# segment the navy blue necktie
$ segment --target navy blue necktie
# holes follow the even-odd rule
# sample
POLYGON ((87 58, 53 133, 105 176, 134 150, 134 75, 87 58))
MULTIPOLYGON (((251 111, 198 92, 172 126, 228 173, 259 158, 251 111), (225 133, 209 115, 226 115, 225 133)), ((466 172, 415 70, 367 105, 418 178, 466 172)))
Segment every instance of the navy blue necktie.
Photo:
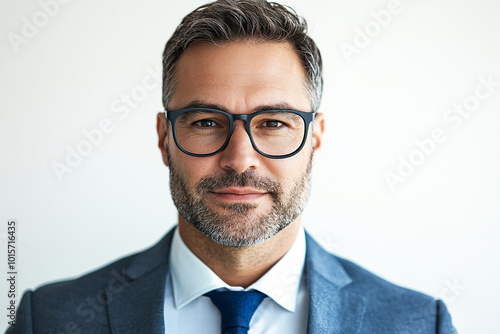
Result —
POLYGON ((221 316, 221 334, 247 334, 249 329, 249 323, 255 311, 265 297, 265 295, 257 291, 214 291, 216 290, 204 294, 211 298, 212 302, 216 305, 220 312, 221 316))

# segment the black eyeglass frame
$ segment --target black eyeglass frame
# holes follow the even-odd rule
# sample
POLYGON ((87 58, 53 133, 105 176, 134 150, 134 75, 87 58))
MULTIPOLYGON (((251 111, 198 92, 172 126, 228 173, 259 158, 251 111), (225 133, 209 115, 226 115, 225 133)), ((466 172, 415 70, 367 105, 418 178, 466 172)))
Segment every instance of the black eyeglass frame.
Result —
POLYGON ((164 110, 165 119, 171 122, 174 140, 177 146, 182 152, 191 156, 200 157, 207 157, 217 154, 225 149, 234 131, 236 120, 243 120, 245 123, 245 129, 250 139, 252 146, 258 153, 267 158, 276 159, 282 159, 292 157, 302 150, 307 139, 309 126, 315 117, 317 112, 307 112, 288 109, 276 109, 259 111, 249 114, 233 114, 217 109, 199 107, 201 108, 188 108, 173 110, 164 110), (264 113, 275 113, 277 112, 290 112, 298 115, 303 119, 305 126, 305 130, 302 142, 298 148, 291 153, 284 155, 270 155, 265 153, 258 149, 251 134, 250 125, 253 118, 264 113), (196 154, 185 150, 179 143, 177 139, 175 123, 178 117, 183 113, 189 111, 204 111, 215 112, 223 114, 227 117, 230 123, 229 126, 229 131, 226 140, 219 150, 217 150, 212 153, 196 154))

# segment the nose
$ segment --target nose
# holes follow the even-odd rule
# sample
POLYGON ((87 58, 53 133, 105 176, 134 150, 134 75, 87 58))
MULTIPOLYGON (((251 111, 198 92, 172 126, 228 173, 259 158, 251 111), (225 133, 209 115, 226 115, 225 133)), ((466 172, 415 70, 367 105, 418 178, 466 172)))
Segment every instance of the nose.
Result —
POLYGON ((221 168, 234 170, 238 173, 242 173, 249 169, 256 170, 260 165, 260 155, 253 147, 249 136, 245 129, 245 123, 241 120, 237 120, 235 123, 235 127, 230 139, 225 149, 221 153, 220 164, 221 168))

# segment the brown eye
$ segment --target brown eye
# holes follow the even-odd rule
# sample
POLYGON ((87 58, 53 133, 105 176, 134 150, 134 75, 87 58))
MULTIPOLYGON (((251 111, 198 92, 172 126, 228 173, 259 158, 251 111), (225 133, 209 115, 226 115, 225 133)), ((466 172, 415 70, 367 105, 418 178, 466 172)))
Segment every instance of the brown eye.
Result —
POLYGON ((266 127, 272 128, 276 128, 284 125, 285 124, 280 121, 276 120, 269 120, 262 123, 261 126, 266 127))
POLYGON ((207 127, 215 127, 219 125, 214 121, 206 119, 203 120, 201 120, 194 123, 197 126, 206 128, 207 127))

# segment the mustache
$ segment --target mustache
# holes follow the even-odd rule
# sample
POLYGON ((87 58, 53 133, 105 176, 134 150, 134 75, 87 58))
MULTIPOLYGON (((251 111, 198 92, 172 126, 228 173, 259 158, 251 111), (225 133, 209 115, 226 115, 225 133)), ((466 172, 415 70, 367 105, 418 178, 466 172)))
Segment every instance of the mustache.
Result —
POLYGON ((249 170, 242 173, 238 173, 232 170, 229 170, 217 176, 203 178, 198 184, 196 188, 198 193, 204 193, 230 187, 251 187, 268 192, 272 194, 281 194, 281 187, 280 183, 259 175, 255 171, 249 170))

